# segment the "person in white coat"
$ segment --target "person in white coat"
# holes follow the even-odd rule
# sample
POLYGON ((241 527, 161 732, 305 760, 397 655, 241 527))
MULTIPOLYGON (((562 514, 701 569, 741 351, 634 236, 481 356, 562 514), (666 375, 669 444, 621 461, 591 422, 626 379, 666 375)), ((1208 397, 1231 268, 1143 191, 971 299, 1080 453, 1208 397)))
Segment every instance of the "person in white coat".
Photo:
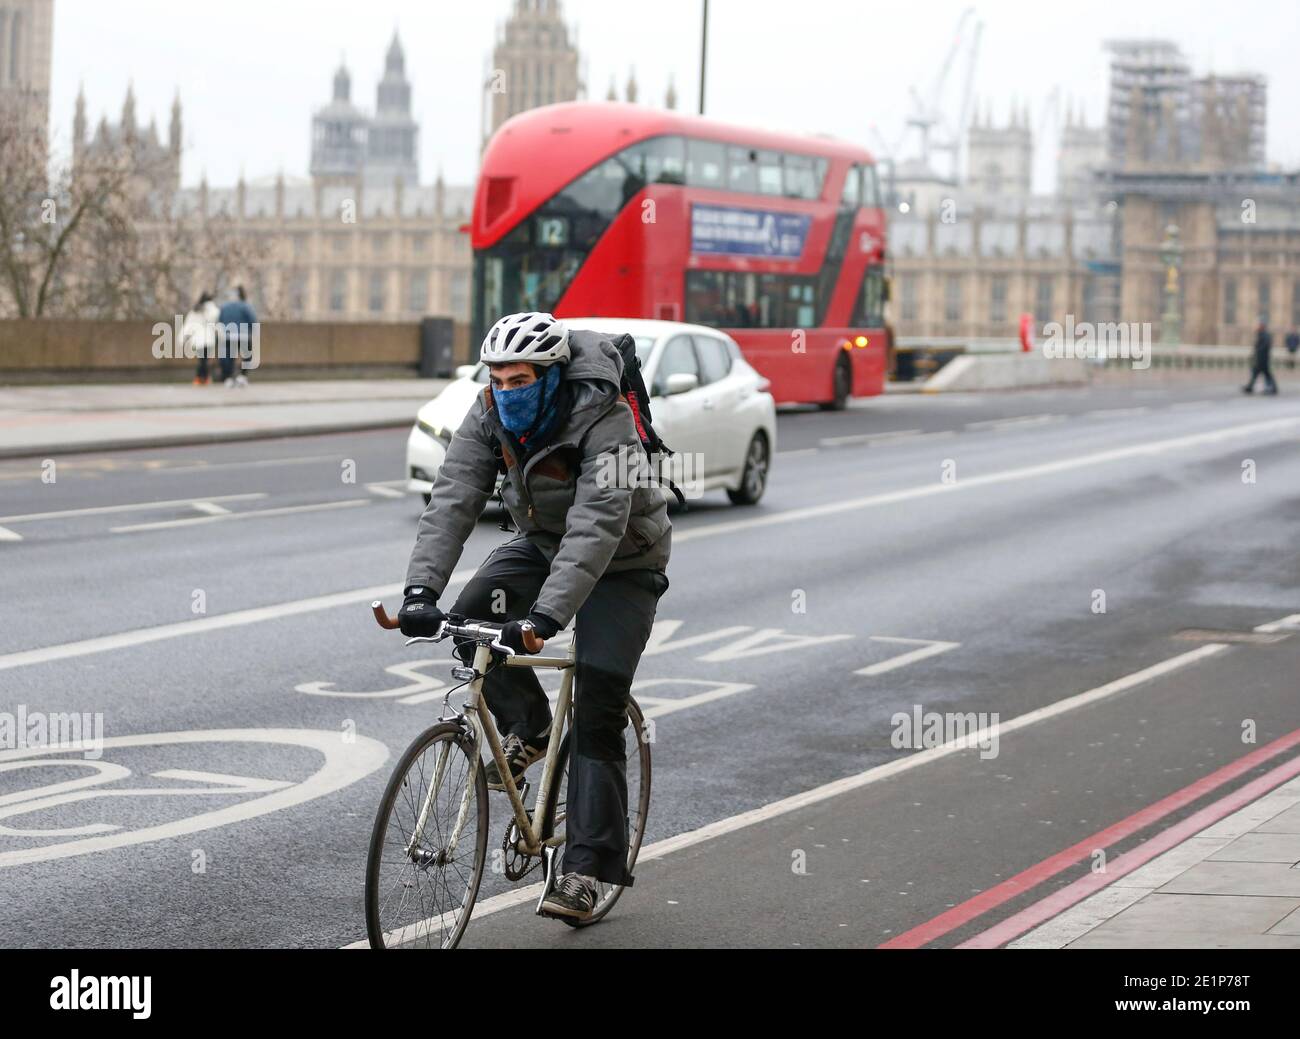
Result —
POLYGON ((216 323, 220 312, 211 293, 204 291, 192 309, 186 314, 182 327, 182 345, 187 356, 197 357, 197 365, 194 385, 207 385, 210 381, 208 367, 216 340, 216 323))

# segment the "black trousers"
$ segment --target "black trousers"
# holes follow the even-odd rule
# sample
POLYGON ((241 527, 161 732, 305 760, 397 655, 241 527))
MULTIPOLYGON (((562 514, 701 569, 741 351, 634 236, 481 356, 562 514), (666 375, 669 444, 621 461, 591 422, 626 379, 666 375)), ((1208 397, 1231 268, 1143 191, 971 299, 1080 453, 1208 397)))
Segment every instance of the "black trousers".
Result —
POLYGON ((1251 372, 1247 387, 1253 389, 1258 378, 1262 375, 1265 382, 1266 389, 1275 391, 1277 387, 1275 380, 1270 368, 1269 355, 1257 352, 1254 356, 1251 372))
MULTIPOLYGON (((566 813, 566 843, 562 869, 614 884, 631 884, 626 868, 628 842, 625 731, 628 724, 627 706, 632 680, 653 625, 658 600, 669 584, 662 571, 641 569, 606 574, 598 581, 575 619, 576 660, 566 813)), ((532 607, 551 567, 541 551, 521 536, 496 549, 463 588, 450 612, 475 620, 498 622, 524 618, 532 607)), ((552 721, 550 706, 533 670, 497 667, 484 679, 484 697, 501 733, 533 740, 546 734, 552 721)), ((457 650, 468 657, 469 646, 457 650)))

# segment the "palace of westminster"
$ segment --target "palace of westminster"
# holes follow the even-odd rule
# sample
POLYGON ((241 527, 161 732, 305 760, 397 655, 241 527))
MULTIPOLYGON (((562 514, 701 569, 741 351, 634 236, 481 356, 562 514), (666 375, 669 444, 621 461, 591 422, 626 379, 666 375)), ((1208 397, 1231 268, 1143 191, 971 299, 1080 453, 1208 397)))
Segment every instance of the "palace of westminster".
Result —
MULTIPOLYGON (((1108 42, 1110 79, 1104 120, 1094 127, 1069 103, 1059 129, 1055 192, 1033 193, 1035 131, 1026 105, 1000 119, 981 104, 963 139, 964 177, 942 177, 917 160, 882 163, 882 178, 890 187, 889 262, 893 285, 890 319, 899 337, 1012 337, 1023 312, 1041 324, 1072 314, 1079 321, 1160 322, 1168 285, 1177 283, 1182 340, 1191 343, 1243 343, 1261 318, 1280 328, 1300 324, 1300 172, 1270 167, 1265 150, 1267 87, 1262 75, 1196 75, 1176 43, 1156 38, 1108 42)), ((422 182, 403 44, 393 36, 371 111, 355 102, 348 68, 336 70, 330 99, 311 118, 311 162, 307 177, 278 176, 223 186, 180 184, 182 108, 177 98, 164 140, 155 124, 141 125, 129 90, 118 122, 88 125, 85 96, 78 96, 73 124, 73 163, 96 149, 137 148, 155 160, 178 216, 222 216, 257 246, 245 281, 267 317, 313 321, 412 321, 426 315, 469 316, 471 263, 466 233, 473 186, 422 182), (355 222, 339 219, 351 207, 355 222)), ((580 54, 557 0, 515 0, 508 18, 499 29, 482 85, 483 142, 505 119, 528 108, 587 96, 580 54)), ((0 0, 0 93, 35 107, 48 126, 54 0, 0 0)), ((635 79, 628 79, 624 103, 637 103, 635 79)))

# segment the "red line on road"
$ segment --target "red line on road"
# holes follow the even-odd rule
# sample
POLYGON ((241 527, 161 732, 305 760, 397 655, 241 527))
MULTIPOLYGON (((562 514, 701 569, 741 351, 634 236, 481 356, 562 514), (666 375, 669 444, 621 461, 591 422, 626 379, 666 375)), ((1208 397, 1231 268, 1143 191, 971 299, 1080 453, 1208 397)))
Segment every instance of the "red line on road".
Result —
MULTIPOLYGON (((1258 749, 1036 864, 945 912, 883 943, 879 948, 918 948, 933 941, 1026 892, 1077 863, 1093 853, 1146 828, 1256 767, 1300 744, 1300 728, 1258 749)), ((1168 832, 1179 831, 1200 819, 1190 832, 1195 832, 1233 810, 1229 807, 1217 816, 1202 818, 1222 805, 1222 800, 1202 810, 1168 832)), ((1278 772, 1292 767, 1300 773, 1300 757, 1279 769, 1260 777, 1226 800, 1263 784, 1278 772)), ((1099 888, 1124 875, 1116 871, 1118 864, 1128 859, 1126 854, 1110 866, 1106 874, 1091 875, 1100 878, 1099 888)), ((1003 922, 1007 924, 1050 900, 1045 900, 1003 922)), ((1001 940, 1006 942, 1034 924, 1030 923, 1001 940)), ((1284 781, 1284 777, 1261 787, 1261 792, 1284 781)), ((1261 793, 1252 793, 1246 800, 1257 798, 1261 793)), ((1073 901, 1053 910, 1058 913, 1073 901)), ((979 935, 979 940, 998 928, 979 935)), ((1067 887, 1059 895, 1072 889, 1067 887)))
POLYGON ((1107 865, 1106 872, 1085 876, 958 946, 962 948, 997 948, 1066 910, 1073 905, 1184 841, 1211 824, 1244 807, 1274 788, 1300 773, 1300 757, 1295 757, 1150 839, 1107 865))

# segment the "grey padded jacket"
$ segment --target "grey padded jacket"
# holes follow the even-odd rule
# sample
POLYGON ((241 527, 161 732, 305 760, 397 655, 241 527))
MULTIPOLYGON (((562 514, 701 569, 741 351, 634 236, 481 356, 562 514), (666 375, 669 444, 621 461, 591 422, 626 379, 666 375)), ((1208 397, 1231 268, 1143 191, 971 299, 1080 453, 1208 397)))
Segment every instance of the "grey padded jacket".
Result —
POLYGON ((486 386, 453 437, 422 516, 407 572, 406 585, 426 585, 441 595, 477 521, 495 489, 499 456, 507 466, 501 495, 519 533, 539 547, 552 563, 534 608, 563 627, 569 623, 603 573, 634 569, 666 570, 671 544, 671 526, 663 493, 658 487, 620 477, 643 456, 629 406, 619 393, 623 365, 617 349, 606 336, 590 331, 570 330, 571 359, 564 374, 571 400, 570 412, 549 443, 519 465, 517 444, 498 419, 490 389, 486 386))

